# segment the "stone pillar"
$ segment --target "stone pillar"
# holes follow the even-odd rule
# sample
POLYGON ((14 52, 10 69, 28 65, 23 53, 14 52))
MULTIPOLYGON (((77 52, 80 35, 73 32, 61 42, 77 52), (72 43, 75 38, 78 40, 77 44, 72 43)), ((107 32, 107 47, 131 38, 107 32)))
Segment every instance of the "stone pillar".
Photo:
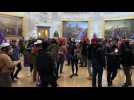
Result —
POLYGON ((50 32, 50 36, 52 39, 55 31, 58 31, 60 38, 62 36, 61 29, 61 22, 60 17, 61 19, 61 13, 59 12, 51 12, 51 18, 50 16, 51 23, 50 21, 51 25, 50 32))
POLYGON ((104 21, 100 13, 101 12, 94 12, 92 15, 92 16, 91 20, 89 24, 91 25, 90 28, 90 33, 91 35, 90 36, 92 37, 94 33, 98 36, 96 37, 103 38, 104 36, 104 21))

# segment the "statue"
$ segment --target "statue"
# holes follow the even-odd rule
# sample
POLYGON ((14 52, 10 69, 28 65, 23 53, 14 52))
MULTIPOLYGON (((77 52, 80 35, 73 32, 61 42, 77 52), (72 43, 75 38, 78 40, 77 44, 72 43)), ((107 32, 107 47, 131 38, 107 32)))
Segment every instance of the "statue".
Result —
POLYGON ((54 33, 54 37, 59 37, 59 35, 58 31, 55 31, 54 33))

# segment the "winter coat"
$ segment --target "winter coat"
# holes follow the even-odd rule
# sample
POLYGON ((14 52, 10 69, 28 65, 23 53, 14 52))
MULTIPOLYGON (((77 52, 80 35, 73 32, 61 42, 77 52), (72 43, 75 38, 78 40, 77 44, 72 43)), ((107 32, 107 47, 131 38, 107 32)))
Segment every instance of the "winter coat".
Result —
POLYGON ((45 51, 40 51, 37 57, 37 70, 39 74, 40 75, 42 75, 39 77, 43 77, 43 80, 41 81, 48 82, 56 81, 57 77, 56 74, 56 70, 54 66, 54 59, 52 59, 51 55, 45 51))

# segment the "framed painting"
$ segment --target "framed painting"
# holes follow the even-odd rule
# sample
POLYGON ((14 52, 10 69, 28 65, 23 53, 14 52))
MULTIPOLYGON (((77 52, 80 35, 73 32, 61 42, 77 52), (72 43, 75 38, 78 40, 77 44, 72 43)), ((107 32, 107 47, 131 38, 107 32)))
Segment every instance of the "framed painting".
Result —
POLYGON ((83 36, 87 35, 88 31, 88 21, 63 21, 63 37, 68 38, 66 39, 71 38, 73 38, 77 40, 79 40, 83 38, 83 36))
POLYGON ((123 19, 119 20, 105 20, 105 37, 120 38, 125 38, 123 37, 128 38, 131 39, 129 38, 134 38, 134 19, 123 19))
POLYGON ((1 37, 5 37, 16 36, 14 37, 19 36, 19 37, 22 36, 22 30, 23 22, 23 18, 21 17, 6 15, 0 14, 0 35, 1 37))

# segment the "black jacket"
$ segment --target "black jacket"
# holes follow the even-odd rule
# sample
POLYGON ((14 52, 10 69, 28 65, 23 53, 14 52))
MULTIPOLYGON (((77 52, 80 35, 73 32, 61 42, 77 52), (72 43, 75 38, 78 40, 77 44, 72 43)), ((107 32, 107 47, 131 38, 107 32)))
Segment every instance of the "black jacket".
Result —
POLYGON ((117 67, 116 68, 120 67, 120 50, 115 46, 111 46, 113 47, 106 47, 106 51, 105 55, 106 53, 106 58, 108 67, 115 67, 113 68, 117 67), (115 53, 115 49, 118 49, 118 53, 115 53))
POLYGON ((101 45, 99 46, 100 45, 95 46, 91 45, 91 60, 93 65, 97 65, 100 66, 105 67, 105 56, 104 49, 101 45))
POLYGON ((132 57, 132 50, 131 46, 124 43, 121 47, 121 64, 126 67, 129 66, 131 66, 133 61, 131 60, 133 60, 132 57))
POLYGON ((99 65, 103 66, 104 68, 106 64, 105 57, 105 49, 103 45, 99 45, 97 49, 97 53, 98 57, 97 57, 99 65))
POLYGON ((39 72, 39 76, 40 74, 42 78, 43 76, 43 81, 49 82, 56 81, 57 77, 56 76, 56 69, 54 64, 54 60, 52 58, 50 54, 45 51, 40 51, 37 57, 37 71, 39 72))
POLYGON ((91 60, 91 44, 88 44, 87 53, 88 59, 91 60))
POLYGON ((82 49, 81 53, 82 55, 87 56, 88 51, 87 53, 88 45, 85 43, 82 44, 82 49))
POLYGON ((97 65, 98 64, 97 57, 98 57, 97 52, 97 46, 95 46, 91 45, 91 60, 93 65, 97 65))

